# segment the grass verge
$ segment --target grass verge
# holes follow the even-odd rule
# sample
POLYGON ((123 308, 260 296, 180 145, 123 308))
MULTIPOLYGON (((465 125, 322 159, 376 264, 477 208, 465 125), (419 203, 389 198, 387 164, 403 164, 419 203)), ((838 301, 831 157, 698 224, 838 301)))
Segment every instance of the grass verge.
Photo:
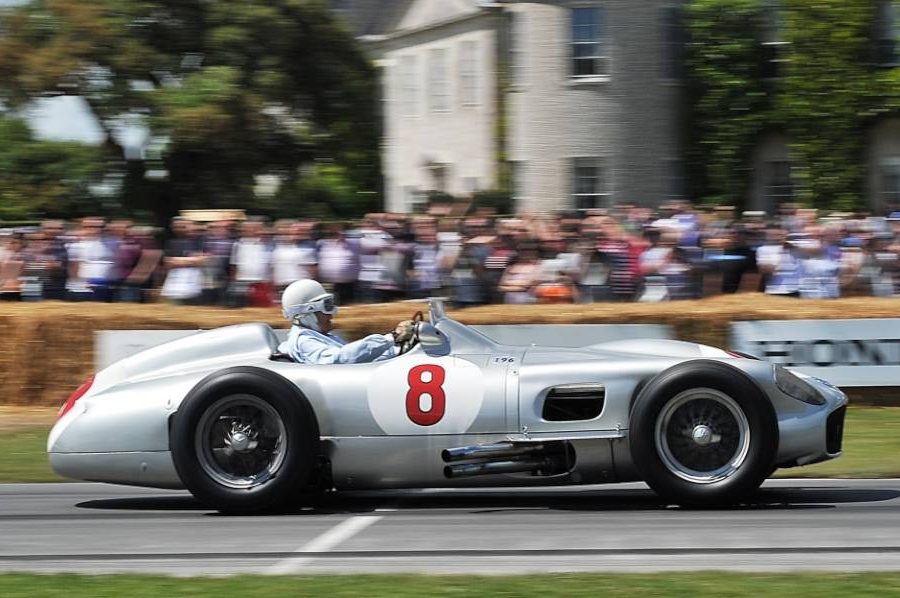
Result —
MULTIPOLYGON (((890 477, 900 477, 900 407, 849 407, 845 427, 844 454, 841 458, 824 463, 778 471, 777 477, 885 478, 890 477)), ((0 483, 64 481, 50 470, 48 465, 45 450, 49 426, 30 426, 0 434, 0 483)))
POLYGON ((730 597, 785 596, 797 597, 850 596, 858 597, 900 595, 900 573, 818 574, 742 574, 704 573, 649 574, 644 575, 570 574, 483 577, 406 575, 271 577, 248 576, 184 579, 150 576, 101 576, 0 574, 0 590, 5 598, 56 596, 64 595, 68 598, 91 597, 223 596, 238 595, 243 597, 298 596, 365 596, 369 597, 470 596, 488 597, 541 596, 601 596, 605 597, 714 595, 730 597))
POLYGON ((861 478, 889 478, 900 477, 900 407, 852 407, 848 409, 845 425, 843 448, 843 455, 837 459, 809 466, 780 470, 775 477, 808 477, 861 478))
POLYGON ((49 426, 30 426, 20 430, 4 432, 0 437, 0 483, 25 482, 58 482, 66 480, 56 475, 49 466, 46 452, 47 438, 49 431, 49 426))

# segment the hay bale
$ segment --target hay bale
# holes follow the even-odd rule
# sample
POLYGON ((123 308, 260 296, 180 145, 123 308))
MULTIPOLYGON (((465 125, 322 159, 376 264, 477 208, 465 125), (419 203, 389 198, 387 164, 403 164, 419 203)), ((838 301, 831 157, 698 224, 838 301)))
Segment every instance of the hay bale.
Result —
MULTIPOLYGON (((276 328, 287 327, 278 308, 230 310, 206 307, 186 307, 157 304, 148 305, 46 302, 37 304, 0 304, 0 331, 6 341, 0 348, 0 388, 4 389, 2 403, 18 405, 59 405, 94 369, 94 333, 99 330, 158 329, 207 329, 248 322, 264 322, 276 328)), ((451 317, 468 324, 654 323, 672 325, 675 338, 719 346, 727 346, 730 321, 736 320, 789 319, 900 318, 900 299, 856 298, 817 301, 772 297, 760 294, 745 293, 697 300, 650 304, 626 303, 605 303, 574 305, 494 305, 449 311, 451 317)), ((341 307, 334 324, 350 339, 391 330, 399 320, 409 319, 415 311, 428 309, 423 302, 398 303, 341 307)))

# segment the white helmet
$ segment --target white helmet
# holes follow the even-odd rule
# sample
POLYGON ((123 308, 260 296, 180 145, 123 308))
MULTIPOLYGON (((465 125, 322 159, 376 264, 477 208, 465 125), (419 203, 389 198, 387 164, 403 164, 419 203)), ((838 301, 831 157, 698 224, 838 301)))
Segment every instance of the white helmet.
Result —
POLYGON ((316 319, 314 313, 319 312, 334 315, 337 311, 333 294, 329 293, 320 283, 312 279, 301 279, 290 284, 283 293, 282 298, 283 315, 287 319, 293 321, 298 320, 300 324, 311 328, 318 329, 315 325, 316 319))

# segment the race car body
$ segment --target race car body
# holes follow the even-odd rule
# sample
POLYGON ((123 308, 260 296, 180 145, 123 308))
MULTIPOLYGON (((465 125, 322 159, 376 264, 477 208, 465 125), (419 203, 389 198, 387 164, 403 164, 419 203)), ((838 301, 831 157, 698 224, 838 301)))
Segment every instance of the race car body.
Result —
POLYGON ((432 301, 429 321, 417 323, 417 344, 395 359, 368 364, 300 365, 277 353, 277 335, 264 324, 244 324, 198 333, 131 356, 98 373, 67 400, 47 442, 51 465, 59 474, 76 479, 189 490, 202 501, 225 512, 261 511, 296 501, 311 491, 383 488, 552 485, 644 480, 665 499, 684 504, 721 504, 746 499, 776 468, 804 465, 840 456, 845 397, 838 388, 763 361, 698 344, 667 340, 616 341, 577 349, 502 345, 445 315, 441 302, 432 301))

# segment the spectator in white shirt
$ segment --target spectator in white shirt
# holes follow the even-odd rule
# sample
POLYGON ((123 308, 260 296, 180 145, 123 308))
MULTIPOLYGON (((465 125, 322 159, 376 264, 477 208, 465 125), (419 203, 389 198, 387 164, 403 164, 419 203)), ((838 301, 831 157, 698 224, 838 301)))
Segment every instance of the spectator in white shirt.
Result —
POLYGON ((69 263, 70 271, 70 284, 66 285, 69 292, 69 298, 73 300, 91 300, 104 301, 108 299, 108 275, 113 263, 113 257, 102 237, 104 222, 102 218, 84 218, 79 231, 78 240, 73 243, 70 251, 72 258, 69 263))
POLYGON ((317 261, 315 245, 309 242, 309 223, 294 221, 282 221, 276 227, 276 238, 272 258, 273 281, 279 296, 287 286, 297 280, 315 278, 317 261))
POLYGON ((343 225, 339 224, 333 224, 328 231, 328 236, 319 243, 319 267, 320 279, 332 288, 340 305, 352 303, 356 300, 356 288, 360 267, 358 243, 352 242, 345 237, 343 225))
POLYGON ((256 220, 246 220, 241 227, 241 236, 233 246, 230 261, 232 268, 232 282, 229 292, 229 304, 234 307, 253 306, 261 307, 272 303, 273 297, 271 283, 271 252, 263 237, 265 226, 263 222, 256 220))

